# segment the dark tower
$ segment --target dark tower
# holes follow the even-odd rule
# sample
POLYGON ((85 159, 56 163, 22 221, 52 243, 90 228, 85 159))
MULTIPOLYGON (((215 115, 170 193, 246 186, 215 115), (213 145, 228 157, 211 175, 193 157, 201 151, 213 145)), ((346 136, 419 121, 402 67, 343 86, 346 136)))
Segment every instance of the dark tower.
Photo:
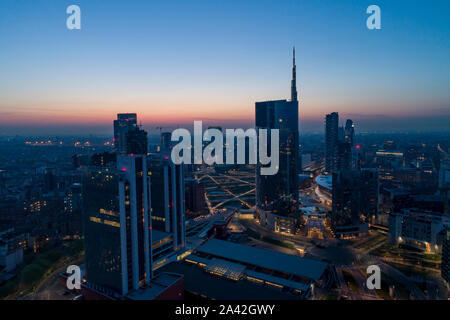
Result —
MULTIPOLYGON (((265 129, 269 132, 273 129, 279 130, 279 171, 274 175, 261 175, 260 171, 261 165, 259 162, 256 167, 256 210, 260 220, 260 224, 275 231, 286 232, 295 234, 298 223, 298 157, 299 153, 298 134, 298 105, 296 83, 295 58, 293 59, 293 77, 291 86, 291 97, 292 101, 284 100, 257 102, 255 104, 255 118, 256 130, 265 129)), ((270 149, 270 140, 268 143, 268 149, 270 149)))
POLYGON ((293 66, 292 71, 291 90, 291 101, 297 101, 297 94, 296 77, 296 73, 295 54, 295 46, 293 49, 293 66))

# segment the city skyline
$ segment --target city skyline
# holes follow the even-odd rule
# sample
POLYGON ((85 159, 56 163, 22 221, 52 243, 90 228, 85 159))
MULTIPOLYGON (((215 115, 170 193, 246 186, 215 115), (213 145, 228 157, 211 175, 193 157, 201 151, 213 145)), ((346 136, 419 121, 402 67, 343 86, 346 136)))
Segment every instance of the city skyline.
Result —
POLYGON ((157 125, 172 129, 178 126, 190 128, 195 120, 202 120, 206 123, 231 127, 254 127, 254 102, 282 98, 288 95, 291 47, 295 46, 297 51, 297 75, 300 132, 323 132, 325 114, 335 111, 355 121, 358 131, 444 131, 449 129, 450 111, 448 47, 444 45, 450 30, 445 14, 450 8, 445 2, 410 1, 406 4, 377 1, 382 11, 382 30, 371 31, 365 27, 367 0, 357 4, 346 1, 338 5, 329 1, 319 4, 292 1, 255 3, 230 1, 226 3, 198 1, 191 3, 137 3, 131 8, 120 2, 76 1, 82 12, 82 29, 74 31, 65 27, 67 0, 57 4, 50 1, 17 4, 10 0, 0 3, 0 37, 3 49, 0 53, 0 65, 3 71, 0 77, 0 135, 71 134, 111 134, 111 122, 116 114, 122 112, 138 112, 145 130, 155 134, 157 125), (269 17, 273 23, 264 23, 269 17))

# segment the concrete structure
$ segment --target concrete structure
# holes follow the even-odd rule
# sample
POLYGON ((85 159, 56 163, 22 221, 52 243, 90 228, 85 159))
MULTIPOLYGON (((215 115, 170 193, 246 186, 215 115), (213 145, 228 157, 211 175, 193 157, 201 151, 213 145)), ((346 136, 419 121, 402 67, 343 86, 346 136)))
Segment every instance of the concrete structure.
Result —
POLYGON ((262 249, 221 240, 212 239, 199 247, 190 255, 186 257, 185 261, 205 270, 207 272, 219 277, 223 277, 235 281, 247 281, 266 286, 270 288, 289 293, 304 298, 309 297, 312 284, 323 285, 328 281, 327 274, 327 264, 323 262, 319 261, 262 249))
POLYGON ((120 154, 127 154, 127 136, 128 132, 137 128, 138 128, 137 123, 137 117, 135 113, 128 113, 124 114, 117 114, 117 120, 114 120, 114 141, 115 151, 120 154))

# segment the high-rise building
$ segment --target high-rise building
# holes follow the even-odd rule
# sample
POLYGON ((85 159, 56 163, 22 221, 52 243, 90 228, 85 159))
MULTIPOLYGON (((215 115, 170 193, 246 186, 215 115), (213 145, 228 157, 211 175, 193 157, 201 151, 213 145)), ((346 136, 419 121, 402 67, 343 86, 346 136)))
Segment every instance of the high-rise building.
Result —
POLYGON ((185 179, 185 190, 186 208, 186 212, 193 214, 201 214, 205 213, 205 191, 203 183, 198 181, 197 179, 185 179))
POLYGON ((348 119, 344 127, 339 127, 339 116, 337 112, 335 112, 326 115, 325 122, 325 141, 326 145, 325 154, 325 172, 332 173, 339 170, 346 169, 352 166, 352 155, 354 143, 354 124, 352 120, 348 119))
POLYGON ((358 170, 350 169, 333 171, 332 180, 332 226, 337 237, 350 237, 357 236, 359 233, 367 231, 367 223, 375 221, 378 215, 378 200, 379 194, 378 173, 376 169, 364 169, 358 170))
POLYGON ((148 150, 148 143, 147 132, 137 127, 133 128, 127 132, 126 139, 126 154, 147 154, 148 150))
POLYGON ((349 142, 352 147, 354 144, 354 124, 352 120, 347 118, 345 126, 344 135, 345 142, 349 142))
MULTIPOLYGON (((273 230, 294 233, 297 225, 298 203, 298 162, 299 150, 298 117, 298 105, 296 85, 295 56, 293 62, 293 76, 291 88, 291 101, 283 100, 259 102, 255 103, 256 129, 267 129, 270 137, 270 130, 275 129, 279 129, 279 169, 276 175, 261 175, 261 165, 258 161, 256 168, 256 207, 261 225, 265 226, 273 230)), ((270 139, 268 142, 268 148, 270 151, 270 139)))
POLYGON ((351 169, 352 165, 352 151, 351 144, 348 142, 342 141, 338 141, 336 151, 336 153, 333 160, 334 162, 334 166, 333 170, 336 171, 342 171, 351 169))
POLYGON ((148 204, 147 175, 140 175, 145 168, 144 156, 122 156, 118 163, 121 169, 110 167, 96 168, 92 170, 86 169, 83 181, 83 218, 85 241, 85 253, 86 275, 87 281, 92 288, 110 296, 122 296, 149 283, 151 275, 151 232, 148 211, 148 204))
POLYGON ((151 209, 152 227, 156 230, 172 234, 174 250, 179 250, 185 247, 185 198, 183 165, 176 165, 171 161, 170 154, 163 151, 159 154, 154 154, 150 155, 147 161, 148 174, 151 179, 152 190, 151 195, 151 209))
MULTIPOLYGON (((152 172, 162 168, 170 173, 165 176, 168 189, 174 197, 163 203, 169 207, 175 206, 179 211, 184 213, 184 198, 177 194, 184 194, 182 187, 171 174, 180 176, 179 168, 169 169, 163 166, 148 168, 147 149, 147 133, 132 124, 126 131, 119 121, 127 122, 123 115, 119 115, 119 119, 113 123, 118 129, 117 160, 101 166, 86 168, 83 180, 83 219, 86 256, 85 254, 87 287, 108 297, 117 298, 127 297, 131 299, 141 296, 139 292, 160 289, 150 284, 155 266, 154 259, 163 259, 166 252, 161 252, 163 243, 173 241, 167 238, 166 234, 154 231, 158 234, 154 238, 151 214, 152 202, 159 203, 160 191, 157 178, 153 187, 152 172), (153 248, 158 251, 153 256, 153 248)), ((173 238, 177 248, 184 244, 184 218, 173 221, 177 228, 173 238)), ((130 119, 133 124, 137 121, 134 113, 130 119)))
POLYGON ((334 171, 336 167, 336 157, 338 150, 338 144, 339 138, 338 140, 339 132, 338 134, 339 126, 339 116, 337 112, 335 112, 326 115, 325 128, 325 140, 326 145, 325 158, 325 171, 330 173, 334 171))
POLYGON ((368 222, 375 224, 378 216, 379 198, 379 179, 378 170, 373 168, 364 168, 360 170, 360 213, 363 221, 368 222))
POLYGON ((120 154, 127 154, 127 136, 128 132, 138 127, 137 122, 137 117, 135 113, 126 113, 117 115, 117 120, 114 120, 114 141, 115 151, 120 154))
POLYGON ((171 136, 171 132, 162 132, 160 137, 161 141, 161 149, 170 149, 170 148, 172 145, 171 136))
POLYGON ((56 168, 51 168, 45 167, 47 168, 43 168, 43 172, 44 184, 45 191, 52 191, 57 188, 57 183, 56 168))

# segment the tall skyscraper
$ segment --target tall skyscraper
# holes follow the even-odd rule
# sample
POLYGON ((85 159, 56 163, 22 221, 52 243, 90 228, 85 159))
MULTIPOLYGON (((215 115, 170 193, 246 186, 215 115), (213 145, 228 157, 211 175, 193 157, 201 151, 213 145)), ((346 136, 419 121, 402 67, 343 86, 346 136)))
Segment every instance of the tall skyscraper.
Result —
POLYGON ((338 141, 339 141, 338 137, 339 133, 338 134, 339 126, 339 116, 337 112, 335 112, 326 115, 325 132, 326 147, 325 156, 325 171, 331 173, 336 167, 336 157, 338 150, 338 141))
POLYGON ((83 218, 85 241, 85 257, 87 282, 95 289, 111 296, 118 295, 124 295, 149 283, 151 275, 151 238, 150 221, 148 211, 148 183, 147 176, 141 174, 145 168, 144 156, 119 156, 118 165, 121 169, 110 167, 96 168, 91 170, 87 169, 83 179, 83 218))
POLYGON ((147 154, 148 150, 148 143, 147 132, 136 127, 127 132, 126 139, 126 154, 147 154))
POLYGON ((127 138, 128 132, 134 129, 138 128, 137 123, 137 117, 135 113, 126 113, 117 115, 117 120, 114 120, 114 141, 115 151, 120 154, 127 154, 127 138))
POLYGON ((378 170, 374 168, 364 168, 360 170, 360 206, 360 214, 364 222, 375 224, 378 216, 379 188, 379 177, 378 170))
POLYGON ((86 168, 83 183, 83 198, 84 202, 83 215, 85 239, 87 280, 90 285, 98 287, 97 290, 110 290, 116 294, 123 295, 149 284, 152 274, 152 244, 150 212, 151 200, 150 193, 151 189, 150 178, 147 173, 147 133, 136 126, 136 114, 119 115, 118 120, 114 120, 114 126, 116 139, 117 161, 102 167, 86 168))
POLYGON ((298 101, 297 93, 296 76, 296 72, 295 53, 295 46, 293 49, 293 66, 292 71, 291 90, 291 101, 298 101))
POLYGON ((344 171, 337 171, 333 172, 332 181, 332 227, 337 238, 343 238, 357 236, 361 231, 366 231, 367 227, 360 217, 360 195, 359 172, 355 170, 346 170, 344 171))
POLYGON ((160 154, 151 154, 148 159, 148 173, 151 179, 152 188, 151 199, 151 205, 152 227, 156 230, 172 234, 173 242, 173 249, 176 251, 185 247, 185 194, 184 171, 183 165, 175 165, 172 161, 170 155, 171 150, 168 136, 163 133, 161 136, 162 146, 160 154))
POLYGON ((192 214, 202 214, 206 212, 205 201, 205 191, 204 184, 196 179, 185 179, 185 191, 186 207, 186 211, 192 214))
POLYGON ((171 132, 162 132, 160 137, 161 141, 161 149, 165 149, 167 150, 171 148, 173 142, 171 140, 171 132))
MULTIPOLYGON (((261 225, 265 226, 273 230, 294 233, 298 222, 298 155, 299 151, 298 122, 298 105, 296 83, 296 76, 295 55, 293 61, 293 77, 291 85, 291 101, 283 100, 259 102, 255 103, 256 129, 267 129, 270 137, 270 130, 275 129, 279 129, 279 144, 280 148, 279 153, 279 169, 277 174, 273 175, 260 175, 261 164, 257 163, 256 174, 256 207, 261 225)), ((270 149, 270 139, 268 142, 268 149, 270 149)))
POLYGON ((352 120, 347 118, 344 132, 345 136, 344 135, 345 142, 350 143, 351 146, 355 145, 354 144, 354 124, 352 120))

